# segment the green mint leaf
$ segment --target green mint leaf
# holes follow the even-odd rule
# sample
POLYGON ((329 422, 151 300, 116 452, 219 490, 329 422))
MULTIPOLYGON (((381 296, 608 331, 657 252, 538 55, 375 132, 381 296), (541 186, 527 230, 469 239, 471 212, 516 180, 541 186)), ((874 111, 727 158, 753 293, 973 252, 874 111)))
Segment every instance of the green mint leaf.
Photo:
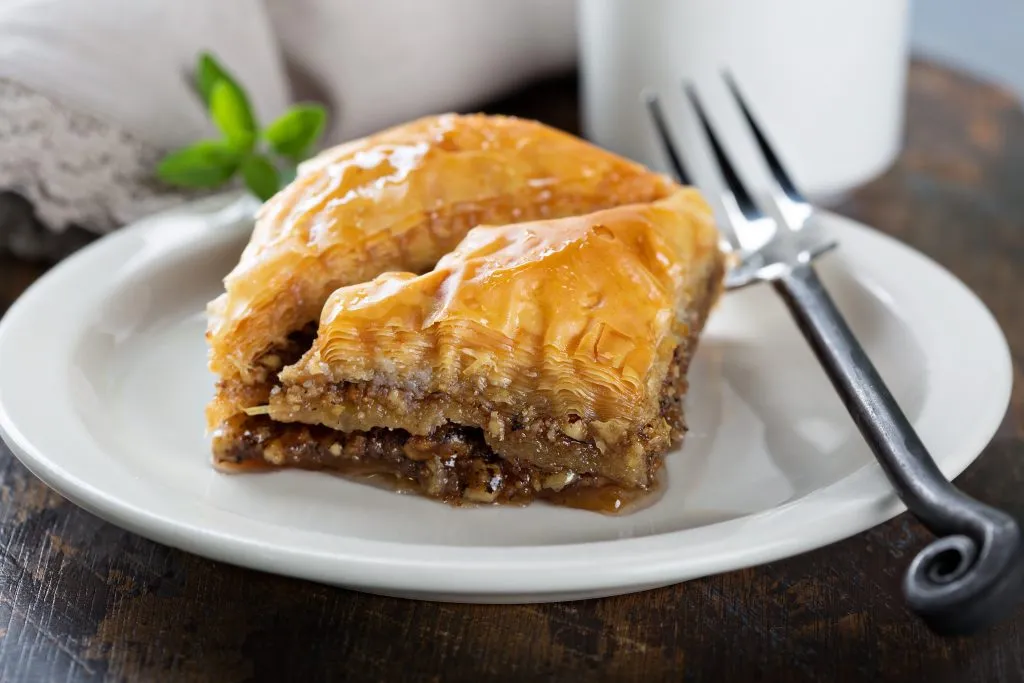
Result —
POLYGON ((177 186, 193 188, 206 188, 218 186, 229 180, 238 168, 241 158, 236 150, 220 141, 200 141, 184 148, 171 152, 162 159, 157 167, 157 177, 166 183, 177 186))
POLYGON ((312 104, 293 106, 265 129, 263 135, 273 151, 292 160, 301 160, 316 143, 323 131, 326 119, 326 112, 323 106, 312 104))
POLYGON ((258 198, 265 201, 274 195, 279 189, 279 179, 277 170, 271 161, 262 155, 253 155, 246 158, 242 164, 242 175, 249 190, 258 198))
POLYGON ((223 80, 237 86, 237 82, 227 70, 217 60, 213 55, 207 52, 202 52, 199 57, 196 69, 196 85, 205 104, 209 107, 213 88, 218 81, 223 80))
POLYGON ((235 83, 222 79, 214 83, 210 97, 210 113, 214 122, 230 144, 238 150, 250 151, 255 140, 257 128, 250 104, 244 91, 235 83))

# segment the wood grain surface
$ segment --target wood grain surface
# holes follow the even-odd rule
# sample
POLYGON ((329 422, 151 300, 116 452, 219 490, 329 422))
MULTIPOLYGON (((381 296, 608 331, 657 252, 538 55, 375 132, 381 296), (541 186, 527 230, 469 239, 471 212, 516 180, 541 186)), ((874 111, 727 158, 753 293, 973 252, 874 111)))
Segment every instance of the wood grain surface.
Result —
MULTIPOLYGON (((836 545, 788 560, 635 595, 573 603, 504 607, 443 605, 370 596, 220 564, 158 545, 108 524, 66 502, 34 478, 6 449, 0 446, 0 681, 392 681, 546 680, 701 681, 1024 681, 1024 613, 974 639, 940 640, 930 635, 902 606, 899 583, 907 563, 930 536, 907 515, 836 545)), ((957 275, 989 305, 1008 336, 1015 360, 1015 388, 1011 408, 996 438, 958 482, 967 491, 1024 518, 1024 227, 1024 115, 1017 101, 1000 90, 938 67, 915 63, 910 77, 905 152, 886 174, 844 201, 838 210, 889 233, 923 251, 957 275)), ((543 83, 487 109, 538 118, 573 131, 577 125, 575 80, 569 77, 543 83)), ((0 311, 42 271, 42 267, 0 260, 0 311)))

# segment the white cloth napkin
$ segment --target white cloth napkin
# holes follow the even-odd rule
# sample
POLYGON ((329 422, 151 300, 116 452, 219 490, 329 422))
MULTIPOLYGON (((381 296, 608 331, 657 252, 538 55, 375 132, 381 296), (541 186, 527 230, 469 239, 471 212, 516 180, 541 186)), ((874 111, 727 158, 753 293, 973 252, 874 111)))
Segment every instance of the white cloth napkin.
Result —
POLYGON ((193 94, 188 77, 201 50, 211 50, 245 83, 258 113, 266 118, 281 112, 287 104, 289 93, 272 28, 259 0, 5 0, 0 3, 0 75, 77 110, 122 127, 145 142, 163 147, 182 145, 213 133, 199 101, 193 94))
POLYGON ((533 77, 571 65, 576 54, 574 0, 5 0, 0 3, 0 191, 14 191, 30 200, 43 224, 58 232, 73 224, 99 233, 182 197, 152 183, 152 166, 164 151, 215 134, 188 78, 200 50, 211 50, 247 88, 259 119, 269 121, 296 99, 315 99, 329 105, 332 121, 324 141, 327 145, 427 113, 469 109, 533 77))

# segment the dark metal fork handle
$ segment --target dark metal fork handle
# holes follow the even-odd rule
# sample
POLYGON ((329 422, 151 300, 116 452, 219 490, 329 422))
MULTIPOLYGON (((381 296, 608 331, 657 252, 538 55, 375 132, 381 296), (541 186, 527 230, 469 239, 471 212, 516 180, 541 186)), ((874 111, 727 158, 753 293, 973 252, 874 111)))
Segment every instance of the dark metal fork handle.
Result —
POLYGON ((1013 518, 965 495, 946 480, 850 330, 810 264, 800 265, 773 281, 860 430, 886 472, 902 501, 938 538, 920 552, 910 566, 903 582, 907 604, 937 632, 951 635, 972 633, 999 620, 1017 605, 1024 583, 1024 556, 1020 529, 1013 518))

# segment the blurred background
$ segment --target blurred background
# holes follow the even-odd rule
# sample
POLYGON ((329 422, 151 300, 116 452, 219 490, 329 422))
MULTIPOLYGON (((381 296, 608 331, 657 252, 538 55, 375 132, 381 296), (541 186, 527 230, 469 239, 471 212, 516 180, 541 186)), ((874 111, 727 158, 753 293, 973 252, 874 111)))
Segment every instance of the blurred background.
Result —
MULTIPOLYGON (((581 133, 614 150, 649 162, 631 139, 641 129, 599 98, 621 99, 621 89, 648 86, 642 65, 625 74, 619 66, 644 53, 661 65, 701 58, 699 45, 722 43, 717 32, 740 35, 746 25, 754 37, 781 30, 764 24, 774 18, 836 47, 810 59, 822 73, 841 73, 839 85, 829 90, 829 78, 812 79, 809 92, 834 107, 823 114, 792 108, 790 97, 781 97, 779 114, 772 114, 771 92, 786 94, 768 78, 759 96, 801 181, 831 191, 877 176, 898 150, 902 109, 870 98, 887 88, 902 96, 903 75, 887 55, 920 56, 1024 94, 1024 45, 1015 34, 1024 22, 1024 5, 1017 0, 921 0, 913 4, 895 0, 819 3, 795 0, 762 3, 767 19, 752 19, 751 5, 703 0, 432 0, 424 3, 407 0, 131 0, 7 0, 0 4, 0 250, 27 260, 52 262, 105 232, 205 191, 169 186, 155 179, 154 167, 166 152, 214 135, 215 129, 189 77, 201 51, 213 52, 245 88, 257 118, 270 122, 298 100, 324 103, 330 115, 320 145, 330 145, 431 112, 483 109, 530 115, 516 95, 526 89, 566 100, 563 107, 547 108, 549 123, 581 133), (664 24, 677 10, 689 13, 662 41, 698 48, 669 54, 643 27, 664 24), (862 120, 857 137, 834 135, 840 121, 815 128, 795 115, 802 110, 810 122, 841 117, 854 108, 862 120), (590 62, 582 68, 590 94, 577 100, 574 80, 583 54, 590 62), (854 165, 843 169, 810 158, 813 151, 854 165), (814 136, 847 141, 847 148, 817 145, 814 136), (857 160, 855 152, 878 148, 872 159, 857 160), (839 93, 857 104, 842 103, 829 93, 839 93)), ((763 46, 753 45, 751 64, 777 59, 779 84, 794 79, 777 47, 786 41, 766 34, 763 46)), ((756 95, 760 76, 749 66, 747 79, 756 95)))

